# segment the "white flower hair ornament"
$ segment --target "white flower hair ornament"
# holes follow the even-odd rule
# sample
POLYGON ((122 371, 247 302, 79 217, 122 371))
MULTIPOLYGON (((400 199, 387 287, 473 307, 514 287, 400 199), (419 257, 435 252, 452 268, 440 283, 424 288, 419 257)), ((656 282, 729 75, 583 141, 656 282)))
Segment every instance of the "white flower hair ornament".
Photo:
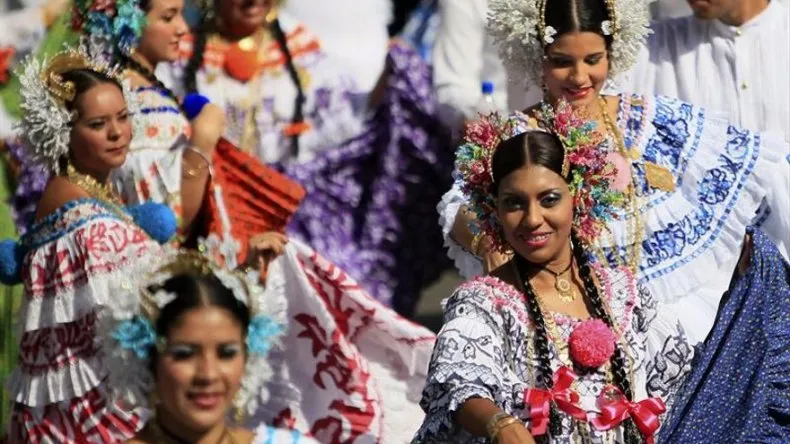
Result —
POLYGON ((64 81, 63 74, 80 69, 95 71, 113 79, 121 85, 130 115, 139 110, 139 104, 131 92, 130 83, 121 77, 121 71, 119 67, 89 56, 85 48, 81 47, 67 50, 56 54, 52 58, 40 60, 31 55, 23 63, 20 70, 22 119, 17 125, 24 148, 34 163, 42 165, 50 172, 58 173, 60 159, 68 155, 72 125, 77 117, 76 111, 69 111, 65 104, 75 99, 76 92, 74 82, 64 81))
MULTIPOLYGON (((537 85, 542 84, 542 62, 546 47, 555 41, 557 30, 545 22, 545 14, 546 2, 555 0, 489 0, 488 31, 499 50, 500 56, 510 72, 519 76, 526 73, 529 81, 537 85)), ((647 6, 647 2, 643 0, 605 0, 609 18, 600 24, 601 34, 613 37, 609 58, 611 65, 610 78, 627 71, 632 67, 646 38, 650 33, 647 6)))
POLYGON ((112 298, 101 319, 100 336, 108 370, 108 389, 113 400, 153 409, 149 402, 150 396, 155 390, 155 377, 150 368, 150 361, 155 351, 162 352, 167 348, 166 338, 157 336, 155 326, 159 315, 163 309, 177 299, 177 295, 167 292, 162 288, 164 283, 175 276, 186 274, 216 277, 250 312, 250 323, 246 332, 246 359, 245 370, 240 389, 233 402, 237 414, 241 416, 253 414, 269 397, 264 385, 273 374, 267 359, 268 354, 285 330, 286 309, 284 300, 272 296, 260 285, 255 273, 244 273, 219 266, 205 252, 180 250, 168 246, 165 253, 155 260, 149 273, 139 280, 139 286, 127 289, 128 293, 112 298))

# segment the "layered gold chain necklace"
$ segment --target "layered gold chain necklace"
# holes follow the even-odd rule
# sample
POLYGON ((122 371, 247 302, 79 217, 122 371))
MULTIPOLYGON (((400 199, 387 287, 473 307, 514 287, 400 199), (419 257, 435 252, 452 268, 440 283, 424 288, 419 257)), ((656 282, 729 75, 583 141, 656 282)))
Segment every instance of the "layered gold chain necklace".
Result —
POLYGON ((91 197, 104 203, 110 211, 120 218, 127 221, 132 220, 131 216, 124 210, 124 205, 120 197, 114 191, 110 185, 100 183, 93 177, 87 174, 80 173, 69 163, 66 170, 66 177, 68 181, 86 191, 91 197))

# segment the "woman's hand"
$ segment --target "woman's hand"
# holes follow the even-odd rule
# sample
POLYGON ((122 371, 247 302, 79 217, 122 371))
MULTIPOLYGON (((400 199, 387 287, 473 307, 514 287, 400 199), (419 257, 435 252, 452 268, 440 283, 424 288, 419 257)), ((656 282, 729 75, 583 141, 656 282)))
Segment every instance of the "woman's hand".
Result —
POLYGON ((248 266, 254 267, 259 270, 264 271, 267 269, 270 262, 284 253, 284 249, 288 242, 287 236, 278 232, 267 232, 255 235, 249 240, 247 258, 246 262, 248 266))
POLYGON ((198 115, 191 121, 192 129, 192 136, 191 140, 192 144, 199 148, 204 154, 209 155, 211 154, 218 141, 223 135, 225 128, 225 115, 223 110, 216 105, 208 102, 202 109, 198 115))
POLYGON ((536 442, 530 433, 523 424, 519 422, 505 427, 499 433, 495 442, 498 444, 535 444, 536 442))

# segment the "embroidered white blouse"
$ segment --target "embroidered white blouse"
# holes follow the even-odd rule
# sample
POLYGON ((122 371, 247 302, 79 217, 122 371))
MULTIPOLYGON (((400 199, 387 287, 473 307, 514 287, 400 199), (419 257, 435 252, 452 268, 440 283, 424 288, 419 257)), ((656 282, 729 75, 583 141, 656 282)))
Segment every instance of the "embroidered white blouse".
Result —
MULTIPOLYGON (((426 413, 426 418, 413 442, 487 443, 487 439, 474 437, 459 426, 452 418, 465 401, 475 397, 492 400, 502 410, 530 424, 530 406, 524 403, 526 389, 535 388, 539 361, 534 342, 535 328, 526 309, 525 295, 510 285, 494 277, 483 277, 462 284, 444 304, 444 323, 437 339, 421 404, 426 413)), ((606 301, 615 325, 622 334, 620 347, 624 348, 635 403, 650 397, 659 397, 669 405, 690 368, 693 351, 679 323, 657 318, 659 306, 644 287, 638 286, 629 271, 597 268, 596 272, 603 285, 602 299, 606 301)), ((556 330, 547 324, 551 372, 556 372, 562 365, 571 366, 567 345, 570 334, 583 321, 563 314, 547 312, 545 316, 554 320, 556 330)), ((608 432, 600 432, 587 423, 572 421, 570 416, 560 412, 561 434, 551 436, 550 443, 574 443, 587 430, 593 443, 621 442, 622 429, 618 427, 608 432)), ((597 400, 608 380, 603 366, 598 371, 578 372, 579 378, 573 387, 579 393, 579 404, 587 413, 588 419, 594 418, 599 411, 597 400)))

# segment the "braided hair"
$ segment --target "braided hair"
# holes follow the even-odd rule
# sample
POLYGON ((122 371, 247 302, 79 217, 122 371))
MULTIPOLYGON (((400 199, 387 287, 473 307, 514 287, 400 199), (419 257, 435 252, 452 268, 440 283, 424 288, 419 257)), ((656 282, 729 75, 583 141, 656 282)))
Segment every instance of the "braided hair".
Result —
MULTIPOLYGON (((579 268, 579 273, 583 283, 585 293, 589 301, 593 316, 607 324, 613 330, 615 326, 614 321, 604 307, 604 303, 593 278, 588 258, 581 247, 581 243, 572 234, 572 245, 576 246, 573 250, 574 258, 579 268)), ((614 384, 618 387, 629 400, 633 400, 633 389, 627 374, 627 366, 625 353, 620 344, 616 343, 615 351, 611 359, 611 366, 614 384)), ((635 426, 634 422, 630 418, 624 423, 624 438, 626 443, 639 443, 643 442, 642 436, 635 426)))
POLYGON ((127 56, 122 56, 121 61, 122 65, 131 70, 135 71, 143 77, 156 88, 160 90, 177 104, 179 104, 179 108, 183 113, 183 109, 178 98, 174 92, 169 88, 157 77, 153 71, 132 58, 127 56))
MULTIPOLYGON (((492 160, 493 182, 491 192, 497 195, 499 187, 503 179, 516 170, 529 164, 542 166, 561 175, 564 152, 564 148, 561 142, 555 135, 543 132, 527 132, 502 142, 497 148, 492 160)), ((538 352, 538 369, 536 380, 538 386, 549 390, 553 385, 552 373, 550 361, 549 337, 544 317, 535 292, 528 279, 524 279, 529 269, 529 264, 525 258, 516 254, 515 261, 519 280, 526 294, 526 307, 535 329, 535 347, 538 352)), ((584 291, 590 303, 592 316, 605 322, 610 328, 614 328, 614 322, 607 312, 592 275, 590 264, 576 237, 572 235, 573 254, 584 286, 584 291)), ((617 343, 616 350, 611 359, 611 366, 615 384, 630 401, 633 397, 633 390, 627 375, 625 353, 617 343)), ((642 437, 632 420, 628 419, 623 425, 625 442, 629 444, 638 444, 643 442, 642 437)), ((550 431, 553 436, 561 433, 561 418, 553 404, 550 413, 550 431)))
MULTIPOLYGON (((197 92, 197 73, 202 65, 208 37, 214 30, 214 22, 210 17, 210 12, 205 12, 194 31, 195 38, 193 46, 193 50, 184 70, 183 85, 186 93, 197 92)), ((285 58, 285 66, 290 78, 296 87, 297 91, 291 123, 296 125, 304 123, 305 119, 304 112, 304 105, 306 101, 306 95, 290 50, 287 43, 287 37, 281 26, 279 19, 274 19, 270 25, 273 36, 285 58)), ((292 157, 297 157, 299 153, 299 133, 291 135, 291 151, 292 157)))
MULTIPOLYGON (((271 24, 273 34, 279 46, 285 57, 286 63, 286 68, 292 81, 297 89, 297 95, 295 99, 294 109, 294 113, 292 117, 292 124, 300 124, 304 123, 304 104, 306 100, 305 94, 289 48, 288 48, 286 36, 281 26, 278 17, 271 24)), ((291 137, 292 151, 292 157, 297 157, 299 152, 299 136, 297 132, 291 137)))

